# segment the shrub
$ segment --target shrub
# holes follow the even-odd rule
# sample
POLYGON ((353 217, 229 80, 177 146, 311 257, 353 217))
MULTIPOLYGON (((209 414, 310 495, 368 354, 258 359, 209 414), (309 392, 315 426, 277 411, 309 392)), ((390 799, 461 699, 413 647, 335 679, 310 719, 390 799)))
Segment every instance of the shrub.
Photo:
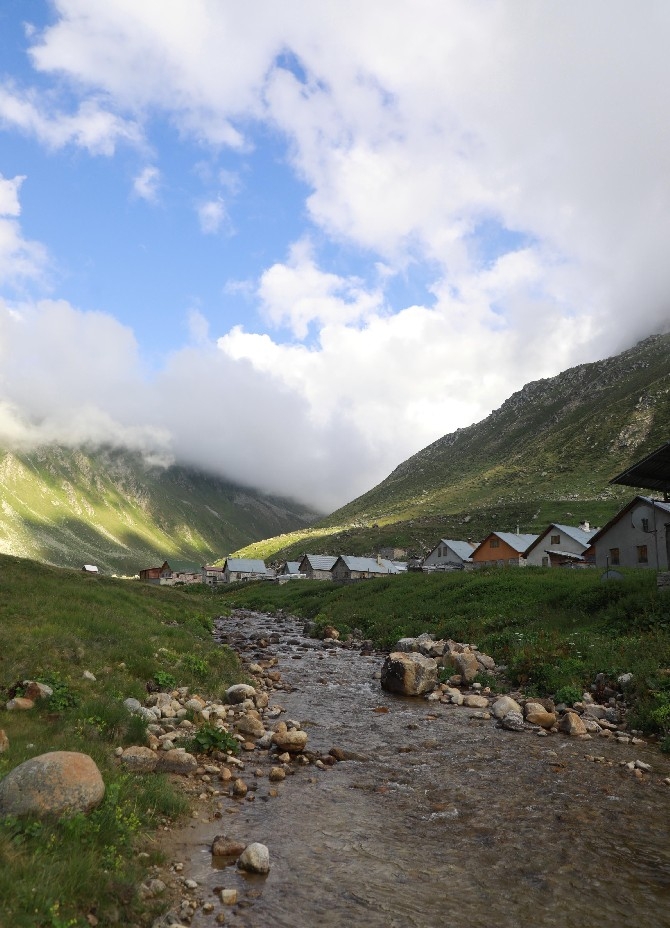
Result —
POLYGON ((239 743, 235 737, 223 729, 209 724, 205 724, 198 729, 191 742, 191 750, 201 753, 211 753, 215 750, 226 752, 230 751, 236 755, 239 751, 239 743))

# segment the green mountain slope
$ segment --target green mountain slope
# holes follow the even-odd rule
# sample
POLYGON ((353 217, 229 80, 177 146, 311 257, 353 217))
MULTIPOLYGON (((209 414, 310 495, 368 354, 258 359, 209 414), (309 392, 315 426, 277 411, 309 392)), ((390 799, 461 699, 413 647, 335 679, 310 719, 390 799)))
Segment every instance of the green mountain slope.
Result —
POLYGON ((255 540, 306 525, 315 515, 300 504, 260 494, 188 468, 173 466, 166 468, 148 465, 138 454, 113 449, 73 450, 60 447, 44 447, 28 454, 0 450, 0 552, 74 568, 89 562, 108 572, 133 575, 143 568, 167 559, 173 567, 194 567, 222 557, 234 549, 255 540))
POLYGON ((397 544, 421 551, 442 536, 478 538, 492 529, 534 531, 550 521, 575 522, 584 518, 601 525, 632 491, 608 486, 610 478, 670 439, 670 335, 656 335, 615 357, 569 369, 558 376, 529 383, 481 422, 444 436, 400 465, 384 482, 316 524, 310 531, 282 539, 272 539, 246 550, 293 555, 304 550, 361 553, 385 544, 397 544))

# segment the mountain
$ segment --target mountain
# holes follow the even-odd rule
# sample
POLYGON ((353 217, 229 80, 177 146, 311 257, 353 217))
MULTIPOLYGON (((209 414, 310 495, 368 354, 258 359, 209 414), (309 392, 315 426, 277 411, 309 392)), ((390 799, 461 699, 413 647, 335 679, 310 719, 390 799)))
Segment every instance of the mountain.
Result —
POLYGON ((254 540, 304 526, 316 517, 314 512, 294 502, 268 496, 189 468, 153 466, 136 453, 108 448, 90 450, 48 446, 26 453, 0 451, 0 552, 47 562, 58 566, 79 567, 88 562, 105 571, 129 576, 166 559, 176 568, 195 567, 211 562, 254 540))
POLYGON ((442 537, 479 539, 492 530, 538 531, 551 521, 604 523, 632 493, 630 489, 608 485, 611 478, 670 439, 670 334, 652 336, 615 357, 574 367, 554 377, 530 382, 481 422, 442 437, 398 466, 385 481, 308 529, 283 539, 270 539, 245 550, 292 557, 303 551, 338 553, 370 553, 382 545, 400 545, 421 553, 442 537))

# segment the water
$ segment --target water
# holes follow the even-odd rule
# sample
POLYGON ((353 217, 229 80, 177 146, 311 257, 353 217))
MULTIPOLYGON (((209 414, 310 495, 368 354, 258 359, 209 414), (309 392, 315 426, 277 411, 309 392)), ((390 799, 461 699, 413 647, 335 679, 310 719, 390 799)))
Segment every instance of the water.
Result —
MULTIPOLYGON (((220 638, 244 648, 246 635, 281 635, 281 641, 263 648, 260 657, 278 656, 283 680, 296 686, 293 692, 275 691, 270 700, 287 708, 284 717, 299 719, 309 734, 308 749, 325 753, 335 746, 365 755, 369 761, 346 761, 322 772, 310 765, 283 782, 279 799, 238 804, 239 812, 197 830, 202 843, 189 865, 192 876, 207 888, 238 887, 241 905, 226 910, 226 925, 260 928, 267 926, 362 926, 376 928, 439 928, 453 923, 475 928, 579 928, 596 924, 619 926, 631 921, 645 928, 670 925, 670 789, 661 779, 670 774, 670 761, 651 747, 613 744, 600 738, 584 742, 557 735, 546 738, 498 730, 492 721, 473 720, 471 710, 384 694, 374 676, 383 658, 304 641, 294 621, 239 612, 219 622, 220 638), (223 830, 246 841, 260 841, 270 848, 272 870, 266 878, 245 876, 232 867, 216 871, 208 849, 212 836, 223 830), (652 764, 653 774, 640 782, 618 764, 638 758, 652 764), (614 768, 585 760, 587 753, 607 756, 614 768)), ((213 915, 196 914, 193 926, 212 926, 213 915)), ((250 661, 260 656, 255 644, 243 652, 250 661)))

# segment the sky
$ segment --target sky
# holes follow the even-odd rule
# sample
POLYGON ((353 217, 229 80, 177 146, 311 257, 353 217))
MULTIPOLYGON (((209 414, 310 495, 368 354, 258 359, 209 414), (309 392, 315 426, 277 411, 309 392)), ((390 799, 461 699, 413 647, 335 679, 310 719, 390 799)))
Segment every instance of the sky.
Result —
POLYGON ((4 0, 0 6, 0 446, 22 450, 43 443, 118 445, 140 451, 159 465, 173 461, 203 468, 240 483, 294 498, 327 513, 371 488, 409 456, 448 432, 480 420, 526 383, 615 353, 670 326, 670 8, 666 0, 369 0, 141 0, 4 0))

